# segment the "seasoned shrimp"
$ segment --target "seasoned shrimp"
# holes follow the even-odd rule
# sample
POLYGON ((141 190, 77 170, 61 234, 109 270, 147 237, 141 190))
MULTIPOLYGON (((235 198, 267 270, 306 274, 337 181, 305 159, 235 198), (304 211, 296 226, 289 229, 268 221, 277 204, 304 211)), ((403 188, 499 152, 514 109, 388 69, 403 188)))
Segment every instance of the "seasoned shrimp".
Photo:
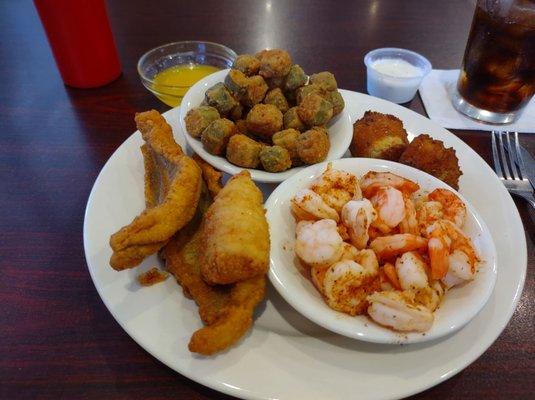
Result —
POLYGON ((371 269, 351 260, 342 260, 329 267, 325 273, 323 284, 323 292, 329 306, 334 309, 352 315, 362 314, 366 309, 368 304, 365 298, 379 288, 379 279, 376 279, 378 271, 372 272, 371 269))
POLYGON ((362 200, 353 200, 346 203, 342 209, 341 215, 342 223, 347 227, 349 236, 352 244, 358 249, 362 249, 365 248, 369 240, 368 229, 370 225, 376 218, 377 214, 371 203, 367 198, 362 200))
POLYGON ((335 221, 328 219, 324 219, 315 222, 307 221, 302 221, 297 224, 296 231, 297 237, 295 247, 295 251, 298 257, 306 264, 312 266, 316 266, 329 265, 339 260, 343 252, 343 241, 338 233, 335 221))
POLYGON ((405 217, 405 202, 402 192, 392 187, 383 186, 377 189, 377 190, 370 200, 378 215, 376 220, 371 224, 380 230, 384 233, 388 233, 402 221, 405 217))
POLYGON ((442 281, 448 289, 449 288, 458 285, 470 280, 474 279, 475 275, 475 271, 469 258, 467 254, 460 250, 454 250, 449 256, 449 266, 448 271, 444 278, 442 278, 442 281))
POLYGON ((344 171, 333 169, 330 163, 324 173, 314 181, 310 187, 311 190, 320 195, 324 202, 329 206, 339 212, 341 211, 343 206, 350 200, 358 200, 362 199, 362 194, 357 177, 350 173, 344 171))
POLYGON ((374 195, 379 188, 385 186, 389 186, 395 188, 408 195, 418 190, 420 186, 416 183, 407 179, 389 172, 382 172, 370 171, 363 176, 360 181, 360 186, 364 197, 368 198, 374 195))
POLYGON ((426 271, 426 265, 421 256, 418 253, 410 251, 403 254, 396 260, 395 266, 400 285, 403 290, 412 290, 424 288, 428 286, 428 279, 426 271))
POLYGON ((462 228, 466 218, 466 206, 458 196, 450 190, 441 188, 437 188, 427 195, 429 200, 439 202, 442 206, 443 218, 444 218, 454 223, 457 227, 462 228))
POLYGON ((367 311, 371 318, 378 323, 398 331, 409 331, 424 332, 430 329, 433 323, 434 319, 433 313, 427 308, 414 302, 413 298, 402 292, 392 291, 382 291, 371 294, 367 299, 370 304, 367 311))
POLYGON ((414 203, 409 196, 404 196, 405 216, 399 225, 400 229, 400 233, 408 233, 416 235, 420 233, 418 224, 416 208, 414 203))
POLYGON ((379 237, 375 239, 370 243, 370 247, 374 250, 377 256, 381 259, 387 259, 404 253, 410 251, 421 249, 427 247, 427 239, 413 234, 394 234, 394 235, 379 237))
POLYGON ((427 227, 431 225, 438 220, 443 218, 442 204, 436 201, 421 201, 416 208, 416 216, 418 223, 419 232, 423 234, 426 231, 427 227))
POLYGON ((298 221, 303 220, 310 220, 331 219, 335 221, 339 221, 339 216, 337 211, 324 202, 321 196, 315 192, 309 189, 303 189, 298 192, 291 201, 291 209, 298 221))

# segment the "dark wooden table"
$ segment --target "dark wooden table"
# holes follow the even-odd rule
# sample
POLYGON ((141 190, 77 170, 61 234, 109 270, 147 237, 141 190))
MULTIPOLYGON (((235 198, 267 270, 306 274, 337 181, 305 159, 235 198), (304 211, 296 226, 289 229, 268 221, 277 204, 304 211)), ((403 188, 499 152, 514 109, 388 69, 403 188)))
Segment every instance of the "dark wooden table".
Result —
MULTIPOLYGON (((1 0, 0 9, 0 209, 0 399, 75 398, 123 399, 168 398, 209 399, 226 397, 186 379, 158 362, 131 340, 110 315, 97 294, 86 268, 82 242, 82 227, 85 203, 97 174, 112 152, 134 131, 133 112, 152 108, 168 110, 141 86, 136 71, 136 62, 144 51, 166 42, 193 39, 221 42, 240 52, 252 52, 265 47, 285 47, 308 71, 333 70, 342 88, 365 92, 363 56, 370 49, 387 46, 409 48, 427 56, 435 68, 457 68, 461 61, 473 11, 472 1, 383 0, 335 2, 310 0, 294 1, 189 1, 109 0, 109 13, 123 67, 123 75, 115 82, 101 89, 77 90, 63 86, 33 5, 30 0, 1 0)), ((415 397, 421 399, 453 398, 524 399, 533 396, 535 368, 535 278, 535 215, 523 201, 515 201, 525 223, 529 257, 527 281, 518 308, 505 331, 486 353, 459 375, 415 397)), ((490 163, 490 150, 488 134, 457 131, 458 135, 490 163)), ((524 144, 535 153, 535 136, 521 135, 524 144)), ((419 97, 407 106, 425 115, 419 97)))

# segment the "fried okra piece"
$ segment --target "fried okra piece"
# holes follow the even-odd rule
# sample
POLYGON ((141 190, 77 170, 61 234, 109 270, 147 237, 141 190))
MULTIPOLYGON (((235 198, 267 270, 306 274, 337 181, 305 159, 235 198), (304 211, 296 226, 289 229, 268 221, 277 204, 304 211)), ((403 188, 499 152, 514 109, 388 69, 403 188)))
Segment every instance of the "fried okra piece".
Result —
POLYGON ((203 132, 201 137, 201 141, 204 147, 210 154, 219 155, 223 154, 230 138, 239 132, 233 122, 225 118, 221 118, 212 122, 203 132))
POLYGON ((205 99, 208 104, 209 105, 217 109, 221 115, 226 116, 238 103, 227 88, 223 83, 217 83, 217 84, 208 89, 205 94, 205 99))
POLYGON ((290 55, 286 51, 279 49, 273 49, 271 50, 263 50, 255 55, 260 62, 260 68, 258 73, 265 78, 284 77, 289 73, 292 63, 290 55))
POLYGON ((233 65, 233 68, 240 71, 247 76, 252 76, 257 74, 260 68, 260 62, 255 56, 248 54, 238 55, 233 65))
POLYGON ((321 96, 325 96, 326 93, 324 89, 317 85, 311 84, 309 85, 303 86, 297 89, 296 92, 296 100, 297 104, 300 104, 304 99, 304 98, 310 94, 316 94, 321 96))
POLYGON ((245 106, 252 107, 257 104, 261 102, 264 98, 268 90, 268 86, 263 78, 259 75, 255 75, 247 79, 246 89, 244 93, 240 98, 241 103, 245 106))
POLYGON ((231 109, 228 116, 232 121, 236 121, 240 119, 244 116, 244 107, 239 103, 231 109))
POLYGON ((273 134, 281 130, 283 125, 283 115, 279 109, 273 105, 269 104, 256 104, 248 114, 246 119, 247 123, 247 127, 249 131, 265 139, 270 139, 273 134))
POLYGON ((329 101, 333 106, 333 117, 337 115, 342 112, 345 106, 345 102, 342 96, 339 91, 335 90, 327 93, 325 97, 327 101, 329 101))
POLYGON ((430 174, 441 180, 457 190, 460 176, 462 172, 459 166, 459 162, 454 149, 445 147, 443 142, 432 138, 426 134, 421 134, 414 138, 401 155, 399 162, 421 170, 430 174))
POLYGON ((245 119, 240 119, 236 121, 235 120, 235 124, 237 129, 239 133, 243 134, 247 134, 248 130, 247 129, 247 124, 245 119))
POLYGON ((286 170, 290 168, 292 164, 289 152, 286 148, 279 146, 276 145, 272 146, 266 146, 261 150, 260 155, 260 161, 264 169, 269 172, 281 172, 286 170))
POLYGON ((228 89, 236 98, 240 98, 246 93, 248 81, 248 77, 242 72, 236 69, 231 69, 225 78, 225 85, 228 89))
POLYGON ((402 121, 395 116, 372 111, 366 111, 364 116, 353 124, 353 137, 349 150, 354 157, 360 157, 375 158, 398 161, 408 144, 408 139, 406 130, 404 129, 402 121))
POLYGON ((330 148, 329 138, 325 128, 315 127, 299 135, 297 143, 297 149, 299 157, 305 164, 314 164, 325 160, 330 148))
POLYGON ((189 134, 194 137, 198 138, 210 123, 220 118, 219 113, 216 108, 209 106, 199 106, 188 111, 185 118, 186 129, 189 134))
POLYGON ((297 112, 297 107, 292 107, 284 114, 283 119, 283 125, 285 129, 294 129, 299 131, 302 132, 306 130, 306 126, 305 125, 301 120, 297 112))
POLYGON ((282 88, 284 87, 285 77, 275 77, 271 78, 266 78, 265 80, 267 84, 269 89, 282 88))
POLYGON ((275 106, 284 114, 289 109, 289 105, 287 100, 280 88, 276 88, 269 91, 266 95, 264 99, 264 104, 271 104, 275 106))
POLYGON ((257 168, 260 162, 260 152, 263 147, 261 144, 247 136, 242 134, 236 134, 231 137, 227 145, 226 154, 228 161, 238 166, 246 168, 257 168))
POLYGON ((287 91, 293 91, 305 85, 306 85, 308 78, 303 69, 299 65, 293 64, 285 80, 284 89, 287 91))
POLYGON ((305 97, 297 108, 297 112, 301 120, 309 127, 316 126, 320 126, 325 124, 333 117, 333 105, 318 94, 312 93, 305 97))
POLYGON ((332 91, 337 89, 337 84, 336 80, 334 76, 331 72, 325 71, 310 76, 310 80, 311 84, 317 85, 321 88, 326 91, 332 91))
POLYGON ((274 134, 272 138, 273 144, 285 148, 288 152, 293 166, 301 165, 301 161, 299 157, 297 148, 298 146, 298 139, 300 135, 299 131, 295 129, 285 129, 274 134))

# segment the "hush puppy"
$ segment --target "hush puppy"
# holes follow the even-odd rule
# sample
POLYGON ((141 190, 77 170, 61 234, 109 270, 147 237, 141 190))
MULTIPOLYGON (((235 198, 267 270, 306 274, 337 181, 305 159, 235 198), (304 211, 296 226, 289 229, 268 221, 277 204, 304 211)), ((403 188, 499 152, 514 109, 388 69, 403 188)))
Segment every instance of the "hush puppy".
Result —
POLYGON ((204 130, 201 137, 201 141, 204 147, 210 154, 219 155, 225 154, 224 153, 230 137, 238 133, 238 131, 234 123, 227 119, 223 118, 214 121, 204 130))
POLYGON ((430 174, 441 180, 457 190, 459 188, 458 184, 459 178, 462 174, 454 148, 445 148, 443 142, 438 140, 432 139, 428 134, 421 134, 412 141, 401 155, 399 162, 421 170, 430 174))
POLYGON ((186 129, 189 134, 194 137, 198 138, 210 123, 220 118, 219 113, 216 108, 209 106, 200 106, 190 110, 186 115, 185 119, 186 129))
POLYGON ((239 55, 236 59, 234 63, 233 68, 240 71, 247 76, 252 76, 257 74, 260 68, 260 62, 257 58, 252 55, 248 54, 242 54, 244 55, 239 55))
POLYGON ((261 144, 247 136, 242 134, 238 134, 231 136, 226 149, 226 156, 229 162, 241 167, 248 168, 257 168, 260 162, 260 152, 263 146, 261 144))
POLYGON ((301 120, 309 127, 324 125, 333 117, 333 105, 321 96, 313 93, 305 97, 297 108, 297 112, 301 120))
POLYGON ((283 77, 288 74, 292 65, 291 57, 286 51, 279 49, 273 49, 271 50, 263 50, 255 55, 260 62, 260 68, 258 73, 265 78, 283 77))
POLYGON ((289 109, 289 105, 287 100, 280 88, 276 88, 269 91, 266 95, 264 99, 264 104, 271 104, 275 106, 284 114, 289 109))
POLYGON ((281 130, 283 123, 283 116, 280 110, 272 104, 257 104, 251 109, 246 118, 248 130, 257 135, 265 139, 270 139, 273 134, 281 130))
POLYGON ((300 133, 298 130, 289 128, 278 132, 273 135, 272 140, 274 145, 279 146, 285 148, 288 152, 293 166, 296 166, 302 163, 299 157, 298 152, 298 140, 300 133))
POLYGON ((326 128, 315 127, 299 135, 297 142, 297 149, 299 157, 305 164, 314 164, 325 160, 330 148, 330 144, 326 128))
POLYGON ((292 163, 288 150, 280 146, 275 145, 273 146, 266 146, 261 150, 260 155, 260 161, 264 169, 269 172, 281 172, 286 170, 291 167, 292 163))
POLYGON ((397 161, 408 145, 407 131, 403 128, 403 122, 395 116, 371 111, 367 111, 362 118, 355 122, 353 126, 353 138, 350 147, 351 154, 356 157, 361 157, 376 158, 397 161))

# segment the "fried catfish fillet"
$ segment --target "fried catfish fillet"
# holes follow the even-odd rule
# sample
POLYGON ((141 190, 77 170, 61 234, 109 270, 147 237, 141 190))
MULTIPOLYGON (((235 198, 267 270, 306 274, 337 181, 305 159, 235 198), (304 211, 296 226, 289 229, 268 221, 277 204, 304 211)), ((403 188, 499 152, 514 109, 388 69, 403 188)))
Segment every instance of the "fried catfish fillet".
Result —
POLYGON ((110 264, 116 271, 137 266, 145 257, 156 252, 164 246, 173 235, 190 221, 195 213, 201 190, 201 171, 197 164, 189 157, 184 155, 179 145, 174 141, 171 128, 164 119, 157 111, 153 110, 136 114, 135 120, 145 142, 141 149, 144 158, 145 174, 145 191, 146 209, 128 225, 122 228, 110 237, 110 245, 113 251, 110 264))

